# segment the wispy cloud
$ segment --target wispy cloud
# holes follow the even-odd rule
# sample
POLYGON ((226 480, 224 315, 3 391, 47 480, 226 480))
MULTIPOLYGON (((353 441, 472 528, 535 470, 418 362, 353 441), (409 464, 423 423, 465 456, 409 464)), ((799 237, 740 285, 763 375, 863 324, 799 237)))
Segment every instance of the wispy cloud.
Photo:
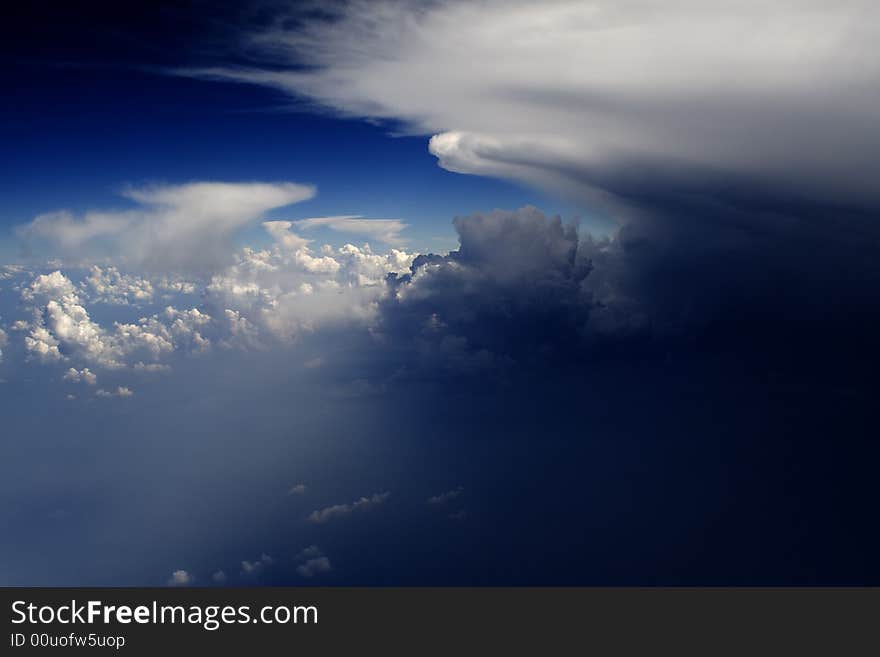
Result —
POLYGON ((391 245, 402 245, 405 241, 399 234, 409 225, 398 219, 367 219, 357 215, 338 216, 317 217, 291 221, 293 227, 302 231, 307 231, 319 228, 327 228, 336 232, 360 236, 391 245))
POLYGON ((333 519, 348 516, 357 511, 367 510, 372 509, 384 503, 390 496, 390 492, 376 493, 369 497, 362 497, 356 501, 350 504, 340 504, 313 511, 308 517, 309 521, 316 524, 323 524, 333 519))

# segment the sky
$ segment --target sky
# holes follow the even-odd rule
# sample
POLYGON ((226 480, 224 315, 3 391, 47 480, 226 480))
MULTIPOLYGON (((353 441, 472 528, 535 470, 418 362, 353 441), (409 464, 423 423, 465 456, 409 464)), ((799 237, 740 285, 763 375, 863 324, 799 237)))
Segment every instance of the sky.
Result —
POLYGON ((0 528, 0 585, 821 585, 878 583, 876 384, 880 232, 874 159, 880 143, 880 58, 876 56, 877 10, 870 2, 570 2, 424 2, 76 3, 10 9, 3 21, 0 120, 0 528))

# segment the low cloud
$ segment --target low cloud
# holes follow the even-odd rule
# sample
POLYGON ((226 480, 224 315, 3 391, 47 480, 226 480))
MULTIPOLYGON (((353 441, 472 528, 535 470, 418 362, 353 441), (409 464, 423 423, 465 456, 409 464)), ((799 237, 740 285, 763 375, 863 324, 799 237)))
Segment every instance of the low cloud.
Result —
POLYGON ((90 368, 84 368, 79 371, 74 368, 69 368, 62 379, 76 383, 81 382, 91 385, 95 385, 97 382, 97 376, 88 369, 90 368))
POLYGON ((308 517, 309 521, 316 524, 323 524, 331 520, 348 516, 357 511, 370 510, 384 503, 390 496, 390 492, 384 492, 375 494, 369 497, 363 497, 350 504, 340 504, 313 511, 308 517))
POLYGON ((167 583, 170 586, 189 586, 194 582, 194 578, 188 571, 180 569, 173 572, 171 577, 167 583))
POLYGON ((97 390, 95 394, 97 397, 106 398, 110 398, 114 397, 125 398, 134 396, 134 392, 126 386, 118 386, 115 390, 109 391, 102 389, 97 390))

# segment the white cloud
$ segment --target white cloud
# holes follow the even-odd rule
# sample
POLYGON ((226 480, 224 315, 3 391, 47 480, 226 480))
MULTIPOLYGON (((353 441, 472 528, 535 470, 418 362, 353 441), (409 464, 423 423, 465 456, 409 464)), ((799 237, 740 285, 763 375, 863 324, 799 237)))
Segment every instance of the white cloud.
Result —
MULTIPOLYGON (((401 120, 415 133, 436 134, 429 146, 445 168, 455 171, 523 180, 600 203, 608 192, 626 196, 629 183, 695 169, 728 179, 757 180, 794 196, 877 204, 880 193, 872 173, 874 156, 880 146, 880 62, 875 53, 880 34, 880 9, 870 0, 775 2, 743 0, 709 3, 692 0, 548 0, 544 2, 450 0, 427 3, 353 1, 341 4, 327 16, 301 18, 253 35, 247 46, 276 61, 266 69, 221 67, 182 74, 272 86, 294 95, 309 97, 346 115, 401 120)), ((685 174, 678 183, 693 186, 701 181, 685 174)))
POLYGON ((161 313, 141 318, 135 323, 115 323, 110 331, 92 320, 76 288, 70 280, 59 271, 48 274, 38 276, 21 290, 21 297, 29 309, 33 318, 31 322, 16 325, 21 329, 30 331, 25 338, 25 347, 30 356, 45 362, 64 361, 73 355, 105 368, 122 368, 128 357, 138 354, 146 355, 155 360, 178 349, 196 353, 207 351, 211 345, 210 339, 203 334, 213 320, 208 314, 196 308, 180 310, 168 305, 161 313))
POLYGON ((323 524, 332 519, 350 515, 355 511, 372 509, 384 503, 390 497, 390 492, 376 493, 370 497, 362 497, 358 500, 350 504, 344 504, 336 505, 313 511, 308 517, 309 521, 316 524, 323 524))
POLYGON ((104 268, 95 265, 90 268, 88 276, 82 284, 82 288, 87 290, 90 301, 111 304, 124 305, 131 304, 146 303, 152 300, 154 292, 152 283, 147 279, 141 277, 123 274, 115 267, 111 266, 104 268))
POLYGON ((291 487, 288 492, 288 495, 303 495, 306 491, 306 484, 300 483, 291 487))
POLYGON ((98 397, 107 398, 114 397, 118 397, 122 398, 131 397, 134 395, 133 391, 124 386, 118 386, 115 390, 109 391, 102 389, 97 390, 95 394, 98 397))
POLYGON ((187 586, 193 583, 194 577, 185 570, 180 569, 173 572, 171 577, 167 583, 170 586, 187 586))
POLYGON ((215 274, 207 286, 207 305, 226 315, 230 331, 238 341, 254 346, 259 342, 258 334, 265 334, 284 341, 289 341, 322 325, 345 322, 367 322, 374 316, 377 302, 385 292, 385 278, 389 272, 403 273, 409 270, 415 255, 394 248, 388 254, 376 254, 367 246, 359 247, 349 244, 337 249, 326 246, 318 253, 312 250, 309 241, 291 231, 292 221, 264 222, 264 226, 275 242, 270 248, 258 251, 246 247, 239 253, 234 264, 215 274))
POLYGON ((306 231, 324 227, 336 232, 359 235, 391 245, 398 245, 403 243, 400 233, 407 227, 406 223, 396 219, 366 219, 358 215, 344 215, 340 216, 317 217, 298 220, 291 222, 296 229, 306 231))
POLYGON ((63 379, 69 381, 77 383, 82 382, 91 385, 95 385, 97 381, 97 376, 91 372, 89 368, 83 368, 80 372, 74 368, 69 368, 63 376, 63 379))
POLYGON ((213 582, 220 584, 227 582, 227 577, 224 571, 219 570, 214 572, 211 577, 213 582))
POLYGON ((164 270, 171 268, 182 271, 210 268, 227 258, 231 237, 238 231, 253 224, 268 210, 310 199, 315 193, 313 187, 291 183, 237 183, 199 182, 181 185, 168 185, 128 189, 123 195, 137 206, 133 209, 114 211, 96 211, 77 217, 66 211, 43 214, 18 230, 27 239, 42 241, 64 254, 79 256, 116 256, 128 265, 164 270))
POLYGON ((8 280, 15 277, 19 275, 25 271, 25 267, 18 265, 0 265, 0 280, 8 280))
POLYGON ((138 361, 140 362, 135 363, 133 367, 134 371, 140 373, 168 373, 172 370, 171 366, 159 363, 146 363, 138 361))

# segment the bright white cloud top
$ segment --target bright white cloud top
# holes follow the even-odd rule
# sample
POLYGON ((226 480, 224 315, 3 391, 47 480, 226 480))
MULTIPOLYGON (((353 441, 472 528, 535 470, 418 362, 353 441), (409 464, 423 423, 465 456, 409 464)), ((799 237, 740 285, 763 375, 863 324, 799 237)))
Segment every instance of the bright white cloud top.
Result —
POLYGON ((455 0, 429 3, 347 2, 329 18, 308 18, 251 35, 249 45, 289 69, 219 67, 186 72, 197 76, 267 85, 320 102, 345 115, 402 121, 414 133, 434 134, 429 147, 448 170, 528 181, 595 203, 610 193, 617 201, 636 192, 631 187, 645 177, 692 186, 717 185, 720 176, 775 186, 778 193, 822 201, 875 202, 879 199, 871 164, 880 144, 880 63, 875 54, 880 32, 873 3, 862 0, 782 2, 727 0, 723 2, 614 0, 525 2, 493 1, 475 3, 455 0))

